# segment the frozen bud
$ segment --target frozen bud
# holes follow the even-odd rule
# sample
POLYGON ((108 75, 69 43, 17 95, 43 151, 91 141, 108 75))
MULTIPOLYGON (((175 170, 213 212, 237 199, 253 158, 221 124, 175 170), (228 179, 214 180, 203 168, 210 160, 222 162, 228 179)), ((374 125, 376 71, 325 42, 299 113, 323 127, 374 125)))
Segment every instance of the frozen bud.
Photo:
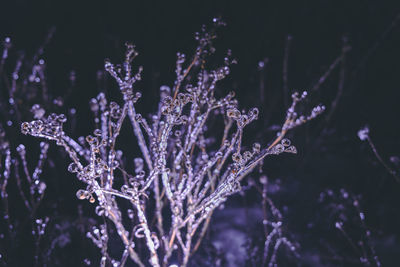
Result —
POLYGON ((224 154, 220 151, 219 151, 215 153, 215 157, 217 158, 221 158, 223 155, 224 154))
POLYGON ((135 168, 135 172, 138 173, 138 172, 142 171, 142 170, 144 166, 144 162, 142 158, 135 158, 134 161, 135 168))
POLYGON ((89 103, 91 111, 93 112, 97 112, 99 110, 99 106, 97 100, 94 98, 92 98, 89 103))
POLYGON ((130 219, 134 219, 134 211, 132 209, 128 209, 127 212, 128 216, 130 219))
POLYGON ((242 159, 242 157, 240 153, 234 153, 232 156, 232 160, 237 163, 241 161, 242 159))
POLYGON ((123 155, 123 151, 121 150, 116 150, 115 153, 116 153, 116 157, 117 159, 121 159, 123 155))
POLYGON ((88 198, 90 194, 85 190, 79 189, 81 190, 78 190, 76 194, 77 198, 81 200, 86 199, 88 198))
POLYGON ((399 165, 400 163, 400 158, 397 156, 391 156, 389 159, 390 161, 396 165, 399 165))
POLYGON ((341 188, 343 189, 340 189, 340 192, 343 198, 346 199, 350 196, 349 195, 348 193, 345 189, 341 188))
POLYGON ((119 167, 119 165, 120 165, 118 160, 114 160, 113 162, 112 160, 112 163, 110 167, 113 169, 115 169, 119 167))
POLYGON ((78 172, 79 169, 77 164, 75 162, 71 162, 73 163, 69 164, 68 169, 69 172, 74 173, 78 172))
POLYGON ((57 116, 57 120, 61 123, 65 123, 67 120, 66 116, 63 114, 61 114, 57 116))
POLYGON ((158 249, 160 244, 159 240, 156 233, 152 232, 151 235, 152 240, 153 240, 155 250, 156 249, 158 249))
MULTIPOLYGON (((95 213, 99 216, 103 216, 105 213, 105 209, 101 206, 96 206, 95 211, 95 213)), ((99 230, 97 229, 96 229, 97 231, 99 230)))
POLYGON ((188 117, 186 115, 182 115, 180 118, 182 124, 186 124, 188 121, 188 117))
POLYGON ((245 126, 248 122, 247 116, 240 116, 238 120, 237 121, 237 126, 240 128, 244 128, 245 126))
POLYGON ((281 144, 285 147, 286 147, 290 146, 291 142, 289 139, 285 138, 281 140, 281 144))
POLYGON ((335 226, 337 229, 342 229, 343 223, 341 222, 337 222, 336 221, 335 226))
POLYGON ((254 153, 256 153, 260 152, 261 146, 259 143, 254 143, 252 149, 254 153))
POLYGON ((222 19, 218 17, 219 18, 213 18, 213 22, 215 26, 226 26, 226 24, 222 19))
POLYGON ((81 137, 78 137, 78 142, 82 145, 86 144, 85 143, 85 138, 83 136, 79 136, 81 137))
POLYGON ((105 59, 104 64, 104 65, 106 71, 111 71, 113 69, 113 65, 110 61, 109 59, 105 59))
POLYGON ((107 104, 107 100, 104 93, 102 92, 97 95, 97 99, 98 103, 102 106, 105 106, 107 104))
POLYGON ((99 129, 95 129, 93 133, 94 135, 99 137, 100 136, 102 135, 102 131, 99 129))
POLYGON ((111 101, 109 105, 110 109, 114 109, 119 107, 119 105, 117 103, 112 101, 112 103, 111 101))
MULTIPOLYGON (((191 167, 192 169, 192 165, 190 160, 186 160, 185 163, 186 168, 190 169, 191 167)), ((178 164, 177 168, 179 166, 178 164)))
POLYGON ((136 114, 135 116, 135 120, 140 123, 142 120, 142 115, 140 114, 136 114))
POLYGON ((184 93, 180 93, 177 95, 177 99, 182 103, 184 103, 185 99, 185 94, 184 93))
POLYGON ((21 154, 22 155, 24 155, 26 151, 25 148, 26 147, 22 144, 18 145, 17 149, 16 147, 17 152, 21 154))
POLYGON ((299 99, 299 93, 298 92, 294 92, 291 97, 293 97, 291 98, 295 101, 298 101, 299 99))
POLYGON ((11 38, 9 37, 5 37, 3 44, 5 49, 9 49, 11 46, 11 38))
POLYGON ((135 50, 135 46, 132 43, 127 41, 126 43, 125 41, 125 47, 126 45, 127 49, 126 53, 134 53, 134 56, 137 56, 138 54, 139 53, 135 50))
POLYGON ((201 156, 201 158, 203 161, 207 161, 209 158, 210 157, 206 154, 204 152, 201 156))
POLYGON ((53 100, 53 104, 60 107, 63 106, 64 102, 62 98, 60 97, 58 97, 53 100))
POLYGON ((144 235, 144 230, 142 226, 140 225, 136 225, 134 228, 134 236, 137 238, 142 238, 146 235, 144 235))
POLYGON ((245 151, 243 154, 244 159, 247 160, 251 158, 252 157, 252 153, 249 151, 245 151))
POLYGON ((176 130, 174 134, 177 138, 181 137, 182 133, 180 130, 176 130))
POLYGON ((47 186, 44 182, 40 181, 38 185, 37 186, 37 190, 39 194, 43 194, 47 186))
POLYGON ((40 142, 40 147, 43 149, 47 150, 49 148, 49 144, 45 142, 40 142))
POLYGON ((31 111, 33 114, 35 119, 42 119, 45 113, 45 110, 42 108, 41 108, 39 104, 34 104, 31 109, 31 111))
POLYGON ((266 175, 262 175, 260 178, 260 183, 266 185, 268 183, 268 179, 266 175))
POLYGON ((171 91, 170 87, 166 86, 167 85, 162 85, 160 88, 161 99, 162 99, 169 95, 171 91))
POLYGON ((177 64, 181 64, 184 63, 185 59, 185 54, 178 52, 177 55, 177 64))
POLYGON ((51 113, 48 117, 48 121, 55 123, 58 118, 58 115, 55 113, 51 113))
POLYGON ((186 94, 185 98, 186 96, 185 101, 186 103, 191 102, 195 101, 194 100, 194 99, 193 95, 189 94, 186 94))
POLYGON ((121 188, 121 192, 123 193, 127 193, 129 189, 129 186, 127 185, 123 185, 121 188))
POLYGON ((230 91, 226 97, 229 101, 230 100, 235 97, 235 92, 234 91, 230 91))
POLYGON ((218 69, 212 73, 214 77, 214 79, 218 81, 219 80, 221 80, 225 78, 229 73, 229 67, 225 66, 226 67, 222 67, 218 69))
POLYGON ((259 112, 258 108, 252 108, 252 110, 251 108, 248 114, 249 116, 250 117, 254 119, 257 119, 258 117, 259 112))
POLYGON ((239 110, 235 108, 231 109, 228 109, 227 112, 227 116, 234 119, 238 119, 239 118, 241 114, 239 110))
POLYGON ((224 146, 226 146, 226 147, 230 145, 230 141, 226 139, 225 141, 224 139, 224 146))
POLYGON ((97 138, 92 136, 93 135, 89 135, 85 138, 87 143, 90 144, 94 144, 97 140, 97 138))
POLYGON ((142 93, 140 92, 136 92, 135 95, 134 100, 135 98, 135 102, 136 101, 140 98, 142 97, 142 93))
POLYGON ((290 146, 286 148, 285 151, 285 152, 290 153, 297 154, 297 150, 295 146, 290 146))
POLYGON ((112 108, 111 107, 110 114, 113 119, 119 119, 121 117, 122 111, 119 107, 120 106, 116 106, 118 107, 112 108))
POLYGON ((368 139, 369 135, 369 130, 368 126, 366 126, 364 127, 358 131, 358 136, 361 141, 365 141, 364 140, 368 139))
POLYGON ((275 153, 279 153, 277 154, 284 152, 285 150, 284 146, 282 144, 279 144, 275 145, 274 149, 275 153))

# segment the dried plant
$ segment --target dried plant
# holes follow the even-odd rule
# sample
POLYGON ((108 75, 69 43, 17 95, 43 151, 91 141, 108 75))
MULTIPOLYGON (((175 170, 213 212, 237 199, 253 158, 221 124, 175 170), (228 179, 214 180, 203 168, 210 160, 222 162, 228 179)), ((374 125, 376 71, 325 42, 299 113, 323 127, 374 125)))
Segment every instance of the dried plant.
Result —
MULTIPOLYGON (((45 142, 40 142, 39 152, 28 152, 25 146, 14 141, 19 134, 19 125, 27 107, 34 101, 40 101, 44 105, 48 106, 61 104, 55 98, 53 104, 49 98, 45 77, 45 61, 40 58, 45 47, 54 33, 54 29, 51 29, 44 43, 32 57, 27 60, 24 54, 20 53, 11 71, 10 78, 5 75, 9 70, 6 62, 9 57, 9 52, 12 46, 11 39, 7 36, 3 42, 3 51, 0 61, 0 74, 2 78, 0 84, 1 91, 0 104, 0 116, 5 125, 0 124, 0 188, 2 207, 2 219, 1 223, 5 230, 0 235, 1 242, 0 251, 0 263, 7 263, 20 245, 16 241, 25 227, 30 227, 30 231, 34 245, 34 263, 36 267, 39 263, 39 252, 42 239, 49 221, 49 217, 39 217, 37 211, 44 197, 47 186, 42 177, 43 168, 48 158, 49 143, 45 142), (9 199, 9 190, 10 184, 16 186, 19 198, 21 199, 25 209, 25 216, 17 218, 16 213, 11 210, 18 206, 12 201, 16 198, 9 199), (34 169, 30 171, 32 164, 34 169)), ((45 111, 38 105, 33 105, 32 111, 38 114, 45 111)))
POLYGON ((269 192, 268 187, 274 186, 269 181, 266 175, 262 174, 256 182, 253 178, 249 178, 248 187, 256 189, 257 193, 261 196, 262 214, 262 223, 263 235, 257 232, 257 238, 253 238, 249 243, 248 250, 250 256, 248 260, 251 266, 268 266, 270 267, 277 266, 278 251, 283 248, 287 249, 288 253, 293 255, 296 259, 300 258, 297 252, 298 246, 296 242, 291 241, 287 234, 284 224, 284 217, 281 212, 269 196, 269 192), (258 244, 260 235, 262 238, 262 244, 258 244))
MULTIPOLYGON (((123 266, 129 258, 140 266, 167 266, 173 263, 182 266, 187 266, 191 255, 197 250, 207 230, 214 210, 227 200, 229 196, 241 191, 241 181, 269 155, 277 155, 285 152, 296 153, 296 149, 285 136, 288 131, 314 118, 324 110, 324 106, 316 106, 307 117, 296 113, 296 105, 307 96, 307 92, 292 94, 292 101, 281 129, 274 140, 264 147, 256 142, 250 149, 242 145, 243 132, 247 125, 257 119, 259 111, 255 108, 241 112, 233 92, 217 100, 216 87, 218 82, 229 75, 231 66, 236 63, 229 50, 221 67, 210 70, 206 69, 207 56, 214 53, 213 40, 216 36, 215 30, 225 24, 219 19, 214 19, 214 27, 209 30, 205 27, 195 35, 198 45, 192 58, 188 63, 184 54, 178 53, 176 65, 176 80, 172 88, 165 86, 160 87, 160 100, 157 112, 145 117, 137 112, 135 104, 142 96, 134 86, 141 78, 142 67, 134 73, 131 63, 138 54, 134 46, 127 43, 124 63, 115 65, 106 59, 105 70, 117 81, 123 100, 120 104, 108 101, 102 92, 90 101, 90 106, 95 116, 96 129, 83 140, 75 141, 64 132, 63 126, 67 120, 67 115, 53 113, 47 116, 41 106, 35 105, 33 109, 35 120, 21 124, 22 133, 54 141, 66 151, 72 161, 68 168, 85 186, 75 194, 80 199, 86 199, 95 206, 96 214, 107 219, 103 223, 86 234, 101 251, 101 266, 111 263, 115 266, 123 266), (117 149, 117 142, 124 124, 129 122, 142 156, 134 159, 134 174, 128 172, 129 165, 123 162, 123 151, 117 149), (110 227, 115 227, 124 247, 121 258, 115 261, 109 252, 110 227), (211 122, 224 121, 223 130, 213 129, 211 122), (125 208, 120 199, 129 203, 130 208, 125 208)), ((281 243, 290 245, 289 241, 279 235, 279 225, 272 222, 271 236, 277 234, 279 238, 275 247, 281 243)), ((46 154, 48 144, 42 143, 42 155, 46 154)), ((24 147, 19 146, 20 157, 24 158, 24 147)), ((264 262, 269 255, 267 243, 264 262)), ((274 263, 275 251, 269 260, 274 263)), ((122 149, 133 149, 126 145, 122 149)))
POLYGON ((339 190, 333 190, 329 189, 321 192, 318 200, 328 212, 328 217, 331 222, 325 225, 332 229, 335 228, 342 234, 338 237, 343 241, 340 242, 341 246, 339 248, 335 248, 333 244, 325 244, 321 242, 321 247, 327 247, 329 252, 331 261, 345 263, 361 264, 364 266, 383 266, 376 252, 375 246, 373 242, 373 238, 370 227, 367 225, 365 212, 362 208, 362 199, 360 195, 356 195, 343 188, 339 190), (345 249, 343 249, 343 244, 345 245, 345 249))

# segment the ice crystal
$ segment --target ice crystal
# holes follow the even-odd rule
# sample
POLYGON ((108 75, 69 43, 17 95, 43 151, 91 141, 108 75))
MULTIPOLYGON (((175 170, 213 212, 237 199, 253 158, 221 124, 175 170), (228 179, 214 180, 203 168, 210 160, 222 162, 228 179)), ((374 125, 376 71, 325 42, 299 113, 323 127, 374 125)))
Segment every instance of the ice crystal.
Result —
MULTIPOLYGON (((31 107, 35 120, 21 124, 22 133, 54 141, 66 151, 71 161, 68 168, 85 186, 76 192, 76 198, 93 203, 97 215, 107 218, 113 223, 124 247, 120 260, 113 260, 108 253, 107 246, 109 235, 106 224, 95 227, 87 235, 102 252, 101 266, 111 265, 118 266, 129 258, 140 266, 146 266, 146 261, 153 266, 177 266, 170 263, 173 255, 182 255, 179 266, 187 266, 190 256, 199 246, 214 210, 223 205, 229 196, 241 191, 241 181, 268 156, 284 153, 297 153, 296 149, 285 136, 288 131, 314 118, 324 111, 324 106, 316 106, 307 117, 296 113, 296 105, 307 97, 307 93, 294 93, 281 130, 269 145, 254 144, 249 148, 242 145, 243 132, 247 126, 259 117, 259 109, 240 110, 238 101, 232 92, 221 98, 217 98, 215 93, 218 82, 230 74, 232 65, 236 63, 229 50, 221 67, 207 70, 204 65, 208 55, 215 52, 213 44, 216 28, 226 25, 221 19, 213 19, 214 27, 210 29, 204 27, 195 35, 198 45, 192 58, 181 53, 177 53, 176 70, 176 79, 172 87, 164 85, 160 87, 160 100, 157 111, 149 116, 138 113, 135 104, 141 99, 141 93, 136 90, 135 84, 141 80, 142 66, 134 72, 132 62, 139 53, 131 43, 126 44, 125 60, 119 65, 105 59, 104 68, 118 84, 123 101, 119 103, 107 100, 103 92, 88 102, 95 117, 96 129, 90 134, 75 141, 64 132, 67 115, 51 113, 48 117, 38 104, 31 107), (131 124, 141 155, 133 160, 134 174, 130 174, 125 168, 123 151, 117 150, 116 143, 124 123, 131 124), (210 123, 218 117, 222 117, 224 130, 221 136, 215 135, 210 123), (137 242, 144 244, 148 252, 147 260, 137 249, 137 242), (117 198, 130 202, 131 208, 122 210, 117 198), (128 231, 129 225, 123 219, 124 215, 131 220, 133 227, 128 231)), ((294 250, 294 245, 281 234, 281 222, 267 222, 273 229, 266 241, 266 258, 275 263, 276 252, 281 243, 294 250), (276 242, 269 256, 272 238, 276 242)), ((40 61, 31 75, 32 81, 40 82, 40 75, 44 62, 40 61)), ((17 150, 23 159, 25 151, 22 144, 17 150)), ((45 156, 48 147, 46 143, 42 148, 45 156)), ((130 149, 130 144, 125 144, 122 149, 130 149)), ((38 185, 38 193, 46 188, 38 185)), ((262 178, 262 183, 267 183, 266 179, 262 178)), ((71 81, 75 79, 72 74, 71 81)))

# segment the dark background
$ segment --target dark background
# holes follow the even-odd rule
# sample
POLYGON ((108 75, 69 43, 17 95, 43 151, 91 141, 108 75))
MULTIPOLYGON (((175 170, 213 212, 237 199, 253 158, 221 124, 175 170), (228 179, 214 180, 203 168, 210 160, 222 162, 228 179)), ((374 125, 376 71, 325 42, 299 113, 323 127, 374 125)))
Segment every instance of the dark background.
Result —
MULTIPOLYGON (((221 63, 226 50, 231 49, 238 62, 229 78, 221 84, 221 90, 235 89, 242 108, 256 106, 262 110, 261 118, 248 132, 249 143, 258 141, 265 145, 275 135, 268 127, 283 122, 287 102, 282 91, 282 67, 286 37, 292 36, 288 71, 290 92, 310 89, 341 53, 343 39, 347 38, 351 51, 347 53, 343 94, 328 124, 324 116, 293 132, 290 137, 300 152, 295 156, 288 155, 266 161, 263 169, 272 182, 279 185, 280 191, 270 197, 284 210, 288 231, 300 245, 300 264, 315 266, 341 265, 346 266, 359 266, 353 261, 333 261, 331 252, 323 247, 325 243, 331 244, 337 254, 349 259, 357 259, 357 254, 352 252, 347 242, 334 227, 335 218, 329 217, 330 211, 320 207, 318 199, 321 192, 330 189, 336 192, 343 189, 360 196, 367 224, 371 230, 373 242, 384 266, 398 266, 400 212, 400 186, 377 160, 367 143, 358 140, 357 131, 365 125, 369 125, 372 138, 384 160, 398 173, 399 167, 388 158, 400 156, 399 128, 400 102, 400 7, 393 1, 333 1, 323 0, 293 1, 39 1, 0 1, 0 38, 11 36, 14 51, 22 50, 31 56, 42 43, 51 27, 56 26, 55 35, 45 49, 43 57, 46 61, 50 95, 63 96, 69 87, 68 78, 72 69, 76 74, 76 85, 65 100, 67 108, 75 107, 78 112, 78 126, 73 136, 88 135, 94 126, 87 122, 89 109, 87 103, 103 89, 96 84, 96 72, 103 69, 104 57, 116 62, 122 59, 125 40, 133 42, 141 53, 135 63, 144 67, 143 80, 136 87, 144 94, 138 109, 144 114, 156 107, 159 86, 166 84, 172 86, 175 76, 174 70, 177 51, 189 54, 195 49, 194 33, 216 16, 221 16, 228 24, 221 30, 216 44, 217 52, 211 64, 221 63), (268 58, 265 70, 259 70, 257 63, 268 58)), ((71 199, 79 185, 70 174, 46 175, 53 189, 48 199, 57 203, 51 212, 58 210, 58 222, 73 221, 77 218, 77 201, 71 199)), ((337 91, 340 68, 336 68, 318 91, 311 93, 308 107, 322 102, 329 109, 337 91)), ((69 261, 76 264, 84 258, 97 255, 95 249, 86 244, 88 250, 74 248, 79 242, 73 243, 63 251, 65 258, 75 257, 69 261)), ((253 197, 238 197, 228 203, 228 207, 258 207, 259 198, 253 197)), ((107 93, 113 99, 121 101, 112 82, 107 93)), ((15 137, 15 142, 34 142, 29 138, 15 137)), ((81 204, 90 217, 91 208, 88 204, 81 204)), ((357 239, 357 231, 349 230, 357 239)))

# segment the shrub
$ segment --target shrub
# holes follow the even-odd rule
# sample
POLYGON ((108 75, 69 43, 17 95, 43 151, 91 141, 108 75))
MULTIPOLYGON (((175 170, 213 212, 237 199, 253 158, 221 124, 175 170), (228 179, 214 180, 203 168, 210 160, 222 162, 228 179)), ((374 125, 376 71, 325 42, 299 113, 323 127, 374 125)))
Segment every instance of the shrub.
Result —
MULTIPOLYGON (((259 111, 256 107, 242 112, 233 92, 218 98, 217 83, 229 75, 232 65, 236 63, 228 50, 222 66, 215 69, 208 69, 206 65, 208 56, 216 51, 212 43, 216 36, 216 29, 225 24, 219 19, 213 19, 214 26, 210 30, 204 27, 195 36, 198 44, 194 54, 187 63, 185 54, 178 53, 176 65, 176 80, 172 88, 165 86, 160 87, 160 101, 155 113, 147 115, 138 114, 135 105, 142 95, 133 87, 141 78, 141 66, 135 73, 131 64, 138 54, 134 46, 128 42, 123 63, 116 65, 106 59, 104 68, 116 81, 122 96, 120 104, 106 99, 105 94, 101 93, 90 101, 90 107, 94 114, 97 127, 91 135, 77 141, 67 135, 63 127, 67 120, 67 115, 52 113, 46 116, 43 105, 35 104, 32 109, 35 120, 21 123, 21 133, 45 139, 41 146, 41 154, 37 169, 31 177, 28 170, 24 173, 31 184, 31 195, 36 197, 38 206, 47 185, 40 179, 41 167, 46 158, 48 147, 47 141, 52 141, 65 150, 71 161, 67 171, 74 173, 83 186, 75 193, 78 199, 87 200, 94 205, 95 213, 105 220, 86 234, 101 251, 101 266, 111 263, 115 266, 123 266, 129 258, 138 265, 166 266, 176 262, 181 266, 187 266, 190 257, 198 248, 209 226, 211 217, 215 209, 225 202, 229 196, 241 191, 241 181, 268 156, 287 152, 296 154, 296 149, 285 136, 288 131, 317 116, 324 110, 324 106, 316 106, 307 117, 296 113, 296 105, 306 97, 307 93, 294 93, 284 122, 276 138, 267 145, 253 144, 250 149, 242 145, 244 131, 248 124, 257 119, 259 111), (132 137, 136 139, 141 155, 133 160, 133 168, 124 158, 124 152, 135 149, 126 144, 119 147, 118 141, 124 125, 129 123, 132 137), (109 252, 111 225, 115 228, 123 246, 120 257, 117 261, 109 252), (222 130, 217 124, 223 124, 222 130)), ((5 169, 2 186, 5 192, 12 162, 9 145, 3 145, 6 154, 5 169)), ((43 233, 48 219, 36 219, 38 238, 43 233)), ((17 149, 24 166, 26 166, 25 147, 21 144, 17 149)), ((40 82, 40 63, 32 79, 38 75, 40 82)), ((291 244, 283 238, 278 238, 279 243, 291 244)), ((12 89, 9 98, 13 99, 12 89)), ((30 202, 26 200, 28 208, 30 202)))

